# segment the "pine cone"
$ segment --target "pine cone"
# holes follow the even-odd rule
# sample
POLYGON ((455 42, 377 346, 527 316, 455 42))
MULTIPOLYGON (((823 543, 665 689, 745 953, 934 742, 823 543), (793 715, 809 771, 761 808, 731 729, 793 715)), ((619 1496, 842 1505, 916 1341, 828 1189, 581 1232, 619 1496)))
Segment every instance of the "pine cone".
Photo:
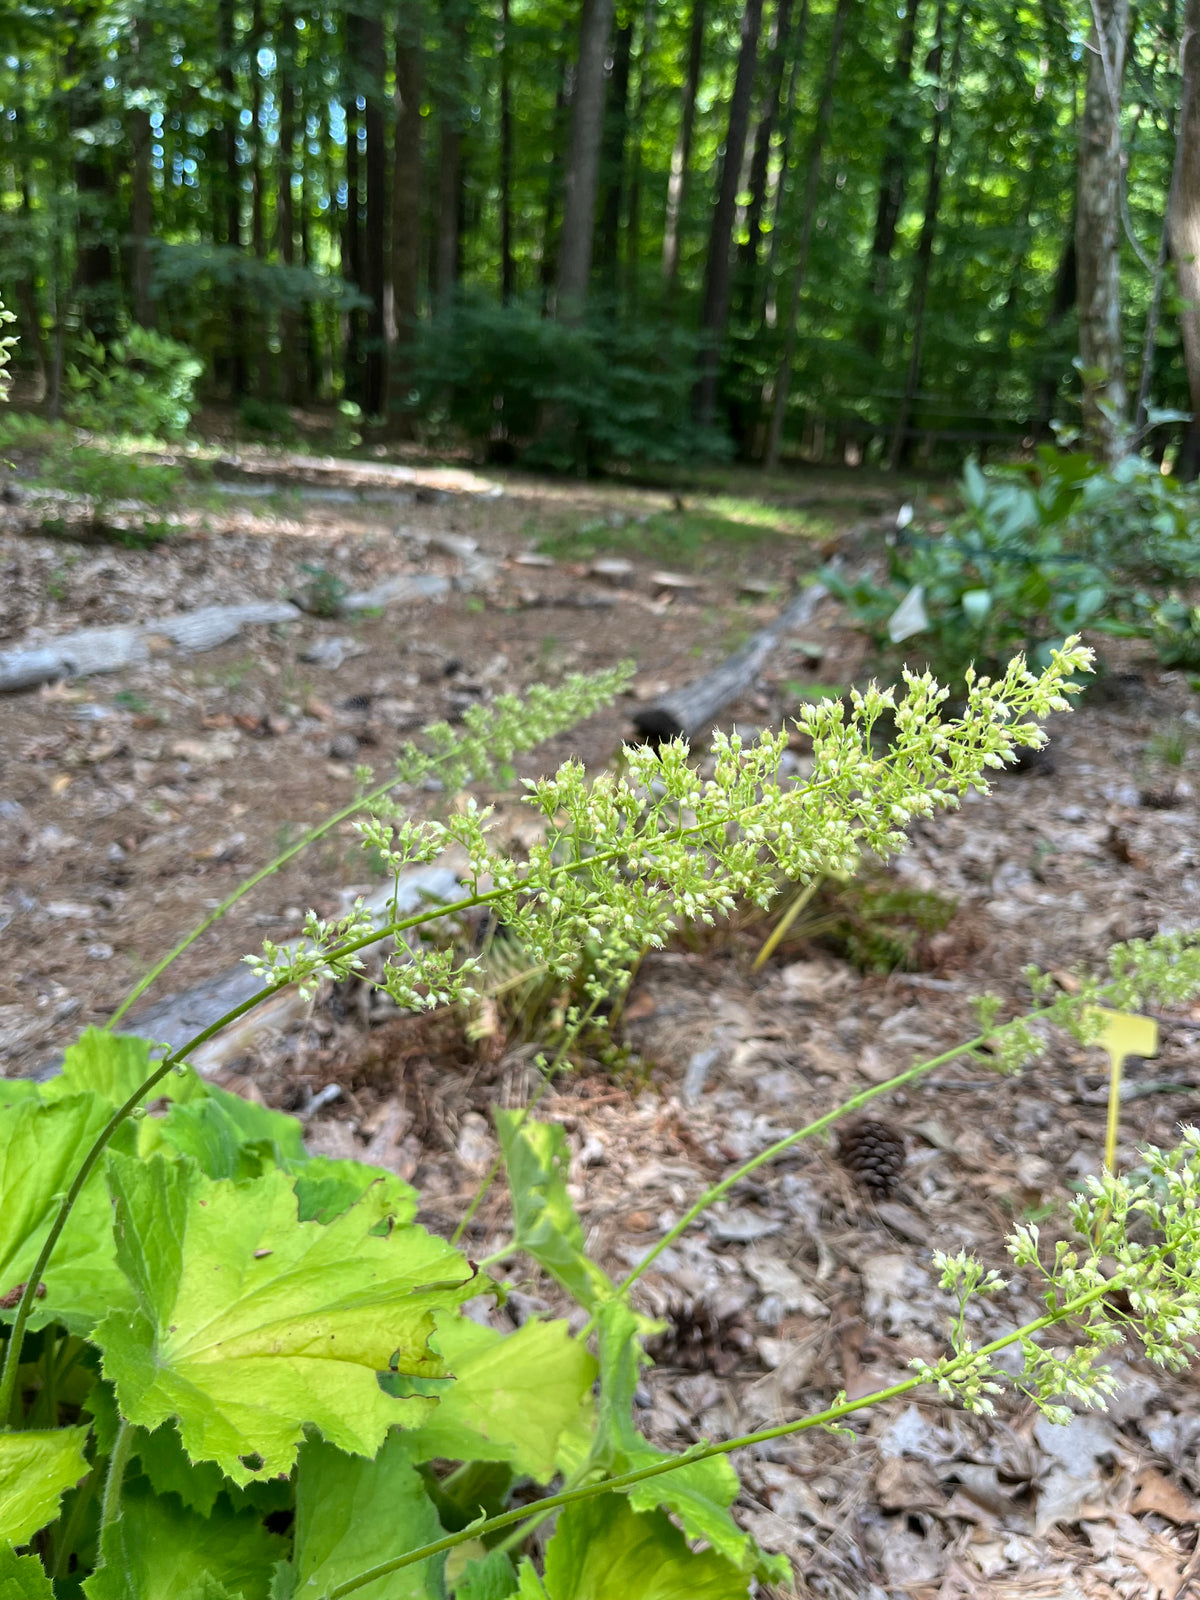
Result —
POLYGON ((753 1340, 740 1312, 722 1315, 703 1299, 673 1298, 662 1315, 670 1326, 647 1342, 647 1352, 657 1364, 693 1372, 713 1371, 719 1376, 729 1375, 752 1345, 753 1340))
POLYGON ((905 1163, 906 1154, 903 1136, 888 1124, 868 1118, 857 1118, 840 1131, 838 1151, 840 1161, 866 1191, 877 1200, 887 1198, 894 1190, 905 1163))

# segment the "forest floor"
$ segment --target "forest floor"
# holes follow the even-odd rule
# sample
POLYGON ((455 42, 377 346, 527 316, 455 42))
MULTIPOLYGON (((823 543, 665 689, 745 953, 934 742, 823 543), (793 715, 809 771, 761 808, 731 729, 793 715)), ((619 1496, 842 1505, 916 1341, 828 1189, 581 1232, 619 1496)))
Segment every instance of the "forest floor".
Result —
MULTIPOLYGON (((900 494, 849 476, 806 477, 766 499, 748 483, 681 492, 534 480, 417 474, 403 490, 354 479, 317 484, 264 457, 263 473, 197 489, 183 532, 151 551, 81 546, 33 532, 27 504, 0 510, 0 651, 88 627, 140 624, 209 604, 366 588, 404 573, 444 573, 453 584, 444 598, 257 628, 203 655, 153 645, 143 664, 8 695, 0 703, 0 1074, 41 1069, 83 1025, 103 1021, 144 969, 252 870, 352 796, 356 762, 384 768, 405 736, 490 694, 633 657, 636 699, 679 685, 740 643, 835 548, 853 565, 877 558, 900 494), (627 560, 629 571, 593 571, 602 558, 627 560)), ((1111 942, 1193 923, 1200 872, 1197 798, 1187 780, 1200 722, 1185 680, 1129 655, 1073 715, 1055 719, 1049 761, 998 778, 992 794, 916 828, 890 885, 954 902, 948 925, 916 942, 915 971, 864 975, 810 930, 753 971, 770 917, 677 945, 643 962, 624 1017, 631 1064, 619 1077, 588 1067, 552 1088, 540 1111, 567 1126, 590 1253, 622 1274, 716 1176, 858 1090, 973 1033, 970 997, 988 989, 1024 1009, 1023 966, 1100 965, 1111 942)), ((967 1248, 1004 1270, 1004 1235, 1016 1219, 1060 1223, 1073 1185, 1099 1167, 1105 1120, 1106 1058, 1059 1041, 1018 1079, 988 1078, 974 1061, 950 1066, 877 1108, 905 1136, 909 1156, 898 1192, 880 1204, 865 1198, 823 1143, 807 1142, 745 1184, 645 1275, 639 1301, 674 1326, 638 1393, 647 1432, 670 1447, 746 1432, 897 1381, 913 1356, 940 1352, 950 1307, 929 1264, 930 1248, 967 1248)), ((1019 1405, 986 1423, 930 1398, 865 1413, 850 1437, 808 1433, 740 1459, 745 1525, 796 1561, 799 1593, 849 1600, 1185 1595, 1200 1533, 1200 1420, 1191 1379, 1173 1380, 1122 1349, 1123 1391, 1110 1410, 1056 1430, 1019 1405)), ((529 1045, 468 1044, 454 1018, 405 1019, 344 989, 320 997, 296 1029, 267 1035, 223 1071, 226 1083, 305 1116, 312 1147, 392 1166, 420 1187, 427 1224, 449 1231, 493 1157, 490 1109, 525 1102, 536 1083, 529 1045)), ((347 891, 375 885, 348 827, 263 884, 181 959, 159 989, 180 990, 299 930, 304 908, 340 912, 347 891)), ((848 683, 862 666, 863 642, 829 600, 724 720, 746 728, 777 724, 807 688, 848 683)), ((1159 1059, 1131 1064, 1121 1161, 1200 1115, 1199 1008, 1163 1020, 1159 1059)), ((573 756, 603 766, 629 730, 629 699, 521 761, 526 776, 573 756)), ((1039 1314, 1030 1288, 1018 1283, 980 1318, 981 1337, 1039 1314)), ((489 1254, 507 1239, 504 1195, 494 1190, 473 1223, 471 1253, 489 1254)), ((560 1303, 547 1283, 515 1274, 506 1318, 560 1303)), ((524 813, 512 791, 496 795, 501 833, 522 838, 524 813)))

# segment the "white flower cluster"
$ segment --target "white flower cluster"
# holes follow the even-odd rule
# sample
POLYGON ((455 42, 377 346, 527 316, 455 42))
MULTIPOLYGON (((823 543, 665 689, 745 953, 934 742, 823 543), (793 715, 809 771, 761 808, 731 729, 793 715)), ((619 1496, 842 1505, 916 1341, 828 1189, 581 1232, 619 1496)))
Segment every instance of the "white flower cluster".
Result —
MULTIPOLYGON (((434 946, 399 938, 410 930, 485 904, 519 942, 531 964, 565 980, 587 967, 584 997, 594 1005, 620 991, 642 951, 661 945, 680 921, 711 923, 744 899, 765 907, 784 884, 853 871, 865 849, 885 856, 904 847, 906 824, 987 785, 987 771, 1045 738, 1036 720, 1068 706, 1074 675, 1089 670, 1090 653, 1071 639, 1040 675, 1018 658, 999 681, 969 675, 965 707, 956 718, 942 714, 948 692, 930 675, 905 674, 905 693, 873 687, 853 695, 849 709, 835 701, 806 708, 798 725, 812 740, 816 771, 808 781, 779 777, 787 733, 764 732, 756 741, 715 733, 713 776, 703 780, 683 742, 625 748, 622 771, 591 778, 579 762, 568 761, 551 777, 527 783, 529 798, 547 820, 546 838, 523 861, 491 848, 487 838, 489 811, 464 797, 444 823, 410 821, 392 801, 381 802, 357 830, 394 875, 456 843, 468 856, 466 892, 459 901, 393 920, 375 933, 333 925, 302 952, 265 949, 254 967, 272 986, 337 974, 366 943, 397 935, 397 951, 378 980, 401 1004, 453 1003, 471 997, 476 961, 453 962, 434 946), (895 724, 893 744, 881 755, 873 748, 876 725, 886 716, 895 724)), ((562 689, 534 691, 522 702, 508 697, 468 722, 466 732, 430 730, 435 753, 407 751, 397 768, 410 783, 437 769, 447 781, 487 777, 514 750, 542 739, 612 695, 624 669, 598 679, 571 679, 562 689)))
POLYGON ((919 1375, 972 1410, 989 1414, 995 1409, 992 1396, 1012 1388, 1029 1397, 1052 1421, 1068 1423, 1072 1415, 1067 1400, 1102 1409, 1117 1386, 1111 1371, 1097 1364, 1105 1349, 1136 1337, 1151 1361, 1176 1371, 1185 1371, 1196 1354, 1200 1325, 1200 1129, 1185 1128, 1181 1142, 1173 1151, 1143 1150, 1141 1175, 1094 1177, 1070 1208, 1076 1239, 1056 1241, 1051 1264, 1044 1262, 1039 1227, 1029 1223, 1016 1228, 1008 1245, 1017 1266, 1040 1277, 1047 1311, 1039 1320, 976 1350, 965 1330, 966 1309, 973 1296, 1007 1289, 1006 1281, 964 1253, 935 1256, 944 1288, 956 1294, 959 1307, 949 1351, 938 1363, 912 1362, 919 1375), (993 1358, 1010 1344, 1020 1346, 1023 1370, 1017 1379, 993 1358), (1053 1328, 1074 1338, 1070 1345, 1043 1346, 1039 1336, 1053 1328))

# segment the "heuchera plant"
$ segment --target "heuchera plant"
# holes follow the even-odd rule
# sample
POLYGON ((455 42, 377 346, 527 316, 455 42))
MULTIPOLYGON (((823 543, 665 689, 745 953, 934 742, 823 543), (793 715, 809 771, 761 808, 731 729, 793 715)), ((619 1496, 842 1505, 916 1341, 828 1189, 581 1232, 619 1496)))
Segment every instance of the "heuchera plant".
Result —
POLYGON ((976 1349, 967 1330, 969 1301, 1002 1286, 999 1273, 963 1255, 938 1259, 958 1306, 943 1358, 887 1390, 744 1436, 670 1455, 637 1430, 633 1402, 650 1324, 630 1302, 630 1286, 701 1214, 752 1171, 850 1111, 965 1053, 1011 1068, 1039 1054, 1051 1024, 1094 1039, 1101 1006, 1169 1005, 1200 991, 1200 944, 1178 935, 1117 949, 1108 975, 1055 998, 1035 975, 1036 1010, 1007 1023, 985 998, 977 1036, 860 1094, 746 1162, 703 1195, 620 1284, 590 1258, 566 1187, 566 1134, 525 1111, 499 1111, 495 1126, 512 1197, 512 1242, 483 1264, 416 1224, 417 1194, 392 1172, 306 1153, 297 1121, 200 1080, 187 1059, 202 1041, 284 984, 314 986, 357 970, 368 946, 387 947, 371 979, 410 1008, 470 999, 476 965, 426 937, 443 920, 489 906, 553 974, 575 975, 586 944, 588 977, 566 1039, 625 981, 632 961, 684 919, 713 920, 742 897, 766 905, 781 886, 901 848, 906 823, 985 785, 987 771, 1043 737, 1035 719, 1059 709, 1088 657, 1070 640, 1039 677, 1016 661, 999 682, 969 676, 965 713, 943 721, 944 691, 927 676, 803 714, 816 757, 811 781, 779 779, 783 737, 717 738, 714 776, 702 779, 682 745, 626 752, 624 772, 591 780, 571 762, 530 790, 546 821, 546 842, 519 861, 489 847, 486 814, 466 800, 444 824, 409 819, 393 796, 398 780, 437 771, 453 790, 500 765, 613 692, 620 677, 582 681, 480 712, 462 733, 441 729, 328 824, 359 811, 363 839, 396 874, 456 843, 469 862, 461 898, 376 925, 359 912, 334 925, 310 918, 307 945, 254 958, 263 986, 251 1000, 163 1057, 139 1037, 91 1028, 48 1082, 0 1082, 0 1597, 13 1600, 84 1594, 90 1600, 340 1600, 344 1596, 549 1600, 732 1600, 791 1574, 736 1524, 733 1452, 815 1427, 838 1427, 862 1408, 929 1384, 985 1413, 1014 1385, 1056 1418, 1068 1399, 1101 1405, 1110 1382, 1096 1360, 1117 1337, 1138 1336, 1152 1361, 1180 1366, 1191 1353, 1198 1315, 1200 1137, 1190 1131, 1174 1153, 1148 1152, 1137 1182, 1104 1173, 1074 1208, 1075 1239, 1046 1257, 1034 1228, 1017 1229, 1010 1246, 1021 1271, 1043 1277, 1045 1315, 976 1349), (521 1252, 550 1275, 588 1320, 532 1319, 505 1336, 477 1314, 506 1290, 488 1268, 521 1252), (886 713, 897 731, 890 751, 876 755, 871 730, 886 713), (528 1536, 552 1511, 558 1520, 539 1557, 528 1536), (1012 1344, 1025 1356, 1018 1380, 995 1357, 1012 1344))

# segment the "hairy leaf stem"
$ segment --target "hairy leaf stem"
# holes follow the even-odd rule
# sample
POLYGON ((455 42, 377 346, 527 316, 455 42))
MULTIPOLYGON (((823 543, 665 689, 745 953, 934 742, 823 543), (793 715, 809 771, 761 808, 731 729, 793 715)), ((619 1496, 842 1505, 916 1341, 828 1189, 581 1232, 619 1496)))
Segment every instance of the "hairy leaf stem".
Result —
MULTIPOLYGON (((687 1465, 820 1427, 829 1427, 868 1407, 903 1396, 932 1381, 920 1373, 877 1392, 854 1400, 841 1400, 821 1412, 711 1445, 700 1445, 665 1460, 593 1483, 559 1492, 482 1521, 400 1556, 379 1564, 325 1592, 320 1600, 340 1600, 377 1580, 461 1545, 534 1517, 540 1519, 550 1511, 605 1493, 616 1492, 687 1465)), ((944 1374, 951 1378, 958 1369, 966 1370, 992 1355, 1074 1316, 1141 1273, 1153 1254, 1048 1313, 948 1363, 944 1374)))
MULTIPOLYGON (((102 1542, 104 1531, 120 1517, 123 1484, 132 1450, 134 1435, 133 1426, 123 1418, 119 1425, 108 1465, 103 1496, 101 1504, 100 1535, 102 1542)), ((103 1550, 101 1546, 100 1564, 103 1564, 103 1550)))

